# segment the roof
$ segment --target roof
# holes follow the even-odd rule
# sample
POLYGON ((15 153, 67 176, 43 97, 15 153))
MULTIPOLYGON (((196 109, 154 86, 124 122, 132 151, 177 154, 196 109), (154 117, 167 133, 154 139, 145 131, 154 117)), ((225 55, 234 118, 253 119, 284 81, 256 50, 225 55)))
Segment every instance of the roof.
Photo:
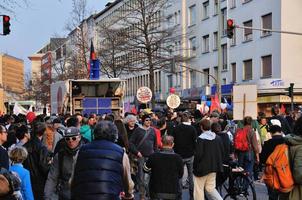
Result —
POLYGON ((104 9, 94 16, 94 19, 96 19, 105 13, 113 7, 122 1, 124 0, 114 0, 116 1, 107 3, 105 9, 104 9))

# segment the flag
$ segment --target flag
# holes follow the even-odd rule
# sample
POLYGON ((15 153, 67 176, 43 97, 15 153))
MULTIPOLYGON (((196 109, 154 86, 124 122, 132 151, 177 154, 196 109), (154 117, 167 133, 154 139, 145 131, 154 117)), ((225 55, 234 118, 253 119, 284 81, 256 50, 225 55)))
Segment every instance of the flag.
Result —
POLYGON ((217 110, 218 112, 222 111, 220 109, 219 99, 218 98, 217 92, 215 95, 211 97, 211 103, 210 112, 214 112, 212 111, 217 110))
POLYGON ((96 56, 94 48, 93 41, 91 40, 90 55, 90 59, 88 65, 88 77, 90 77, 91 65, 92 61, 95 60, 96 60, 96 56))
POLYGON ((96 60, 96 56, 94 48, 93 41, 91 41, 90 54, 90 60, 96 60))
POLYGON ((284 106, 284 104, 282 104, 280 110, 281 113, 284 114, 285 114, 286 110, 284 106))

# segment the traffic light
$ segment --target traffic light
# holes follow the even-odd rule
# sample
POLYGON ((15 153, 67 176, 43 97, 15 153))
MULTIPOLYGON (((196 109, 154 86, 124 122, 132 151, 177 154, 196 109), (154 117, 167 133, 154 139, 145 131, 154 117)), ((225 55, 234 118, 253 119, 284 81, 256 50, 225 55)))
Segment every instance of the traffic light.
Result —
POLYGON ((290 88, 289 86, 286 90, 288 91, 288 94, 287 95, 292 98, 294 94, 293 90, 294 88, 294 83, 290 83, 290 88))
POLYGON ((3 35, 8 35, 10 32, 10 17, 6 15, 1 16, 3 17, 3 35))
POLYGON ((230 39, 232 39, 234 34, 235 25, 233 20, 232 19, 228 19, 227 22, 227 37, 230 39))

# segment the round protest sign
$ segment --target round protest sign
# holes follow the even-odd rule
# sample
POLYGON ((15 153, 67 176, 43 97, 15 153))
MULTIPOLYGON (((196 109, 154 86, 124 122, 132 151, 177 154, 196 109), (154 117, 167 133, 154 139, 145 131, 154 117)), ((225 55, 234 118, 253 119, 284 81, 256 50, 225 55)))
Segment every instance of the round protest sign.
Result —
POLYGON ((180 103, 180 97, 174 94, 170 94, 172 95, 169 95, 166 101, 167 105, 171 108, 175 109, 175 108, 179 107, 180 103))
POLYGON ((147 102, 151 101, 152 97, 152 90, 151 92, 150 88, 146 87, 140 87, 137 91, 137 95, 136 95, 139 102, 144 103, 149 103, 147 102))

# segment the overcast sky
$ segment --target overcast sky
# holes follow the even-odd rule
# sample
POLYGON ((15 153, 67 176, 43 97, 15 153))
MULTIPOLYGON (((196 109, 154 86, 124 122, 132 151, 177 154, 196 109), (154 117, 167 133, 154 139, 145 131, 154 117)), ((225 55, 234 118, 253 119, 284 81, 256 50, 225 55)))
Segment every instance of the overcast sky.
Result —
MULTIPOLYGON (((8 13, 4 13, 0 9, 0 14, 5 14, 11 15, 11 32, 8 36, 0 36, 0 53, 5 53, 24 60, 25 66, 25 70, 29 72, 31 63, 28 57, 33 54, 46 44, 48 43, 50 37, 56 35, 65 36, 66 34, 64 27, 70 17, 70 13, 72 9, 72 0, 30 0, 30 7, 16 8, 14 16, 8 13)), ((93 12, 98 12, 103 9, 108 0, 87 0, 89 10, 93 12)))

